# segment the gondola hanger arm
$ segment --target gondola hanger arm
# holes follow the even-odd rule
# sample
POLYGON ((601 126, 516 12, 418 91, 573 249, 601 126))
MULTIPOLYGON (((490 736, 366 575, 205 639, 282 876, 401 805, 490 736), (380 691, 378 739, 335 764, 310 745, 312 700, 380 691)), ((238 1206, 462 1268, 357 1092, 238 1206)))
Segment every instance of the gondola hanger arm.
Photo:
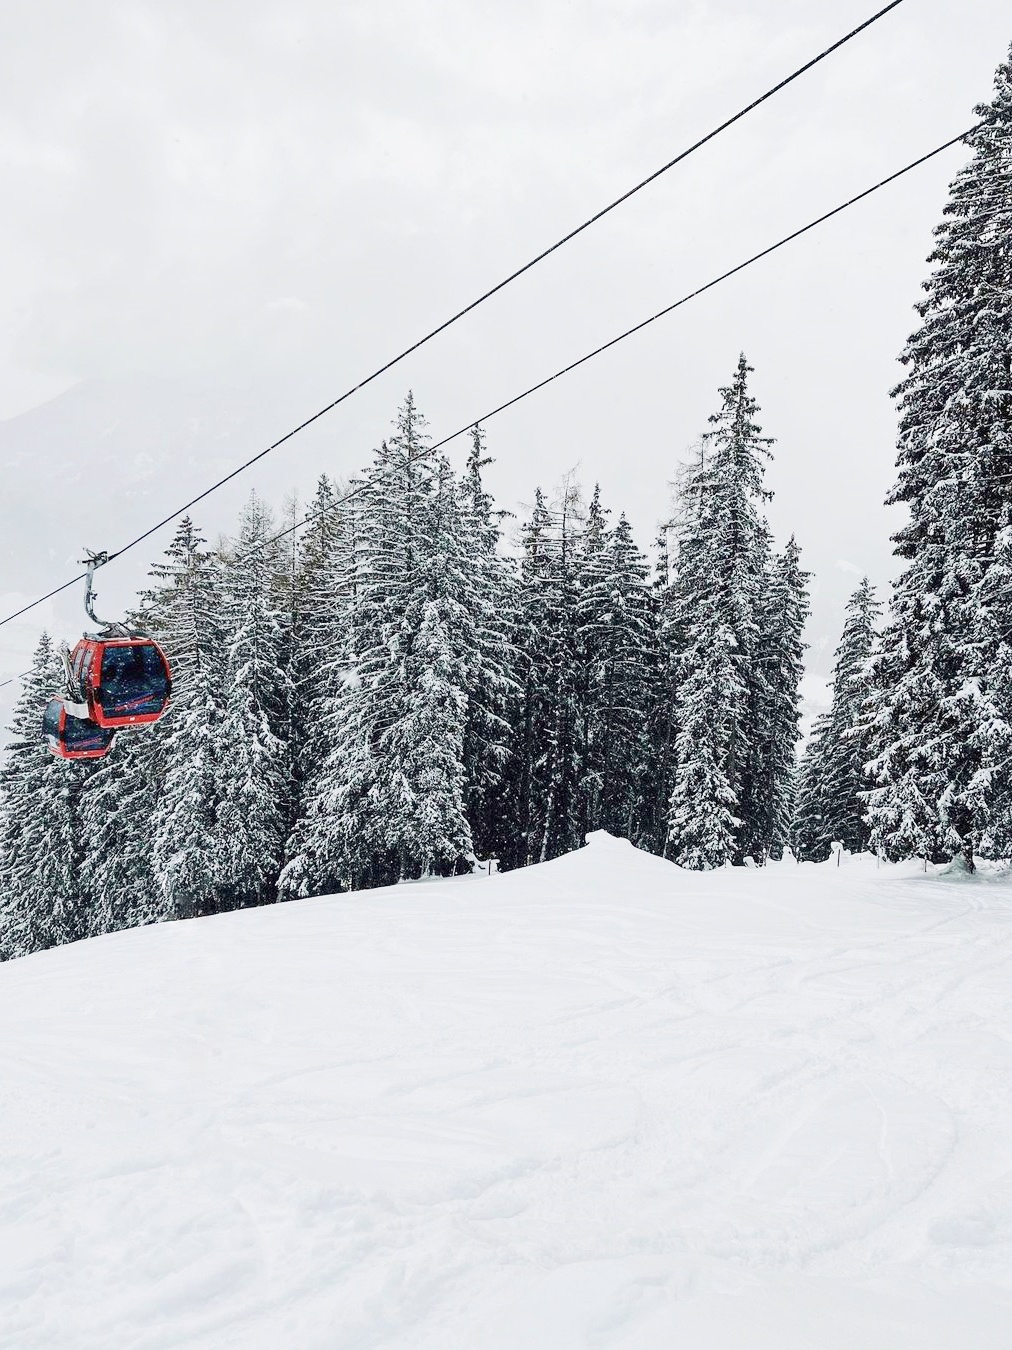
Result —
POLYGON ((94 587, 94 575, 97 569, 110 561, 109 551, 96 552, 91 550, 85 550, 86 557, 81 560, 81 565, 86 567, 86 585, 84 602, 87 615, 101 630, 122 630, 122 625, 101 620, 95 613, 94 606, 97 597, 97 593, 94 587))

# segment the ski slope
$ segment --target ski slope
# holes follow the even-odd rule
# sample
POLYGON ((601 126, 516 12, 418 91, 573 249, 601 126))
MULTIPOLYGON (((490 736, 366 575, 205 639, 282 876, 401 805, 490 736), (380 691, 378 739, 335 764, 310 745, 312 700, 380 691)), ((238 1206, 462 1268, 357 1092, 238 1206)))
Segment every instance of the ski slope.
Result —
POLYGON ((1012 1346, 1012 886, 995 880, 934 877, 865 860, 692 875, 601 834, 582 852, 518 874, 425 883, 111 935, 0 967, 0 1345, 25 1350, 243 1349, 248 1350, 667 1350, 988 1350, 1012 1346))

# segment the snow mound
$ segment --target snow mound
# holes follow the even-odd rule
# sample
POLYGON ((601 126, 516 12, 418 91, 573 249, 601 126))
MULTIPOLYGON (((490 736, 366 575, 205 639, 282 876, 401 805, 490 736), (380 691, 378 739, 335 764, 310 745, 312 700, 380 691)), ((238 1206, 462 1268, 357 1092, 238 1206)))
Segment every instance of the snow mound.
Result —
POLYGON ((0 1344, 27 1350, 327 1347, 652 1350, 672 1344, 702 1350, 1005 1349, 1012 1312, 1012 932, 1007 884, 972 887, 857 865, 688 873, 602 833, 583 850, 526 872, 423 883, 112 935, 0 966, 0 1344))

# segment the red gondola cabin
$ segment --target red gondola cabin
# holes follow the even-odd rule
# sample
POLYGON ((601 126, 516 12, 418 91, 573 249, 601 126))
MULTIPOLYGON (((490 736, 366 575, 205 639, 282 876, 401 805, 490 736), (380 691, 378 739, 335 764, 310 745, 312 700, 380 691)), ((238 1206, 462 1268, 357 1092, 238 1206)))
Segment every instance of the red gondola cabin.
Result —
POLYGON ((115 737, 115 731, 97 725, 89 719, 71 715, 67 710, 64 699, 54 698, 48 703, 43 716, 43 730, 49 750, 56 756, 69 760, 99 758, 107 753, 115 737))
POLYGON ((100 728, 112 728, 143 725, 157 721, 167 709, 171 692, 171 674, 167 658, 158 644, 150 638, 138 637, 85 639, 77 643, 71 659, 72 679, 82 690, 91 718, 100 728))

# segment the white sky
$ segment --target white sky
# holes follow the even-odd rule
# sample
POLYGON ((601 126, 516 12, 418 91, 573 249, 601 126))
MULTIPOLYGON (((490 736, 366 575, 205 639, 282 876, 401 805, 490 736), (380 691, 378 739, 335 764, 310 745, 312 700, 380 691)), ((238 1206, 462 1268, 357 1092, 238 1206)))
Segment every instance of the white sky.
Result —
MULTIPOLYGON (((252 454, 873 12, 877 1, 598 0, 492 3, 469 0, 255 0, 93 1, 17 0, 5 7, 0 58, 0 149, 5 187, 0 236, 0 417, 13 418, 79 380, 154 374, 221 387, 254 389, 265 416, 242 453, 252 454)), ((894 417, 888 398, 949 180, 966 154, 959 148, 489 425, 493 490, 511 508, 573 467, 633 520, 646 547, 665 508, 672 469, 702 429, 743 347, 753 364, 765 431, 776 438, 771 518, 781 541, 793 530, 815 575, 812 666, 824 674, 846 596, 865 569, 881 584, 894 572, 887 537, 896 522, 880 505, 892 478, 894 417)), ((249 474, 248 487, 310 489, 317 473, 360 468, 410 385, 437 438, 970 125, 1012 37, 1008 0, 909 0, 851 44, 291 446, 281 463, 249 474)), ((150 511, 123 521, 120 541, 150 522, 150 511)), ((211 532, 229 521, 210 505, 199 518, 211 532)), ((45 475, 42 460, 6 472, 45 475)), ((81 496, 82 538, 92 500, 81 496)))

